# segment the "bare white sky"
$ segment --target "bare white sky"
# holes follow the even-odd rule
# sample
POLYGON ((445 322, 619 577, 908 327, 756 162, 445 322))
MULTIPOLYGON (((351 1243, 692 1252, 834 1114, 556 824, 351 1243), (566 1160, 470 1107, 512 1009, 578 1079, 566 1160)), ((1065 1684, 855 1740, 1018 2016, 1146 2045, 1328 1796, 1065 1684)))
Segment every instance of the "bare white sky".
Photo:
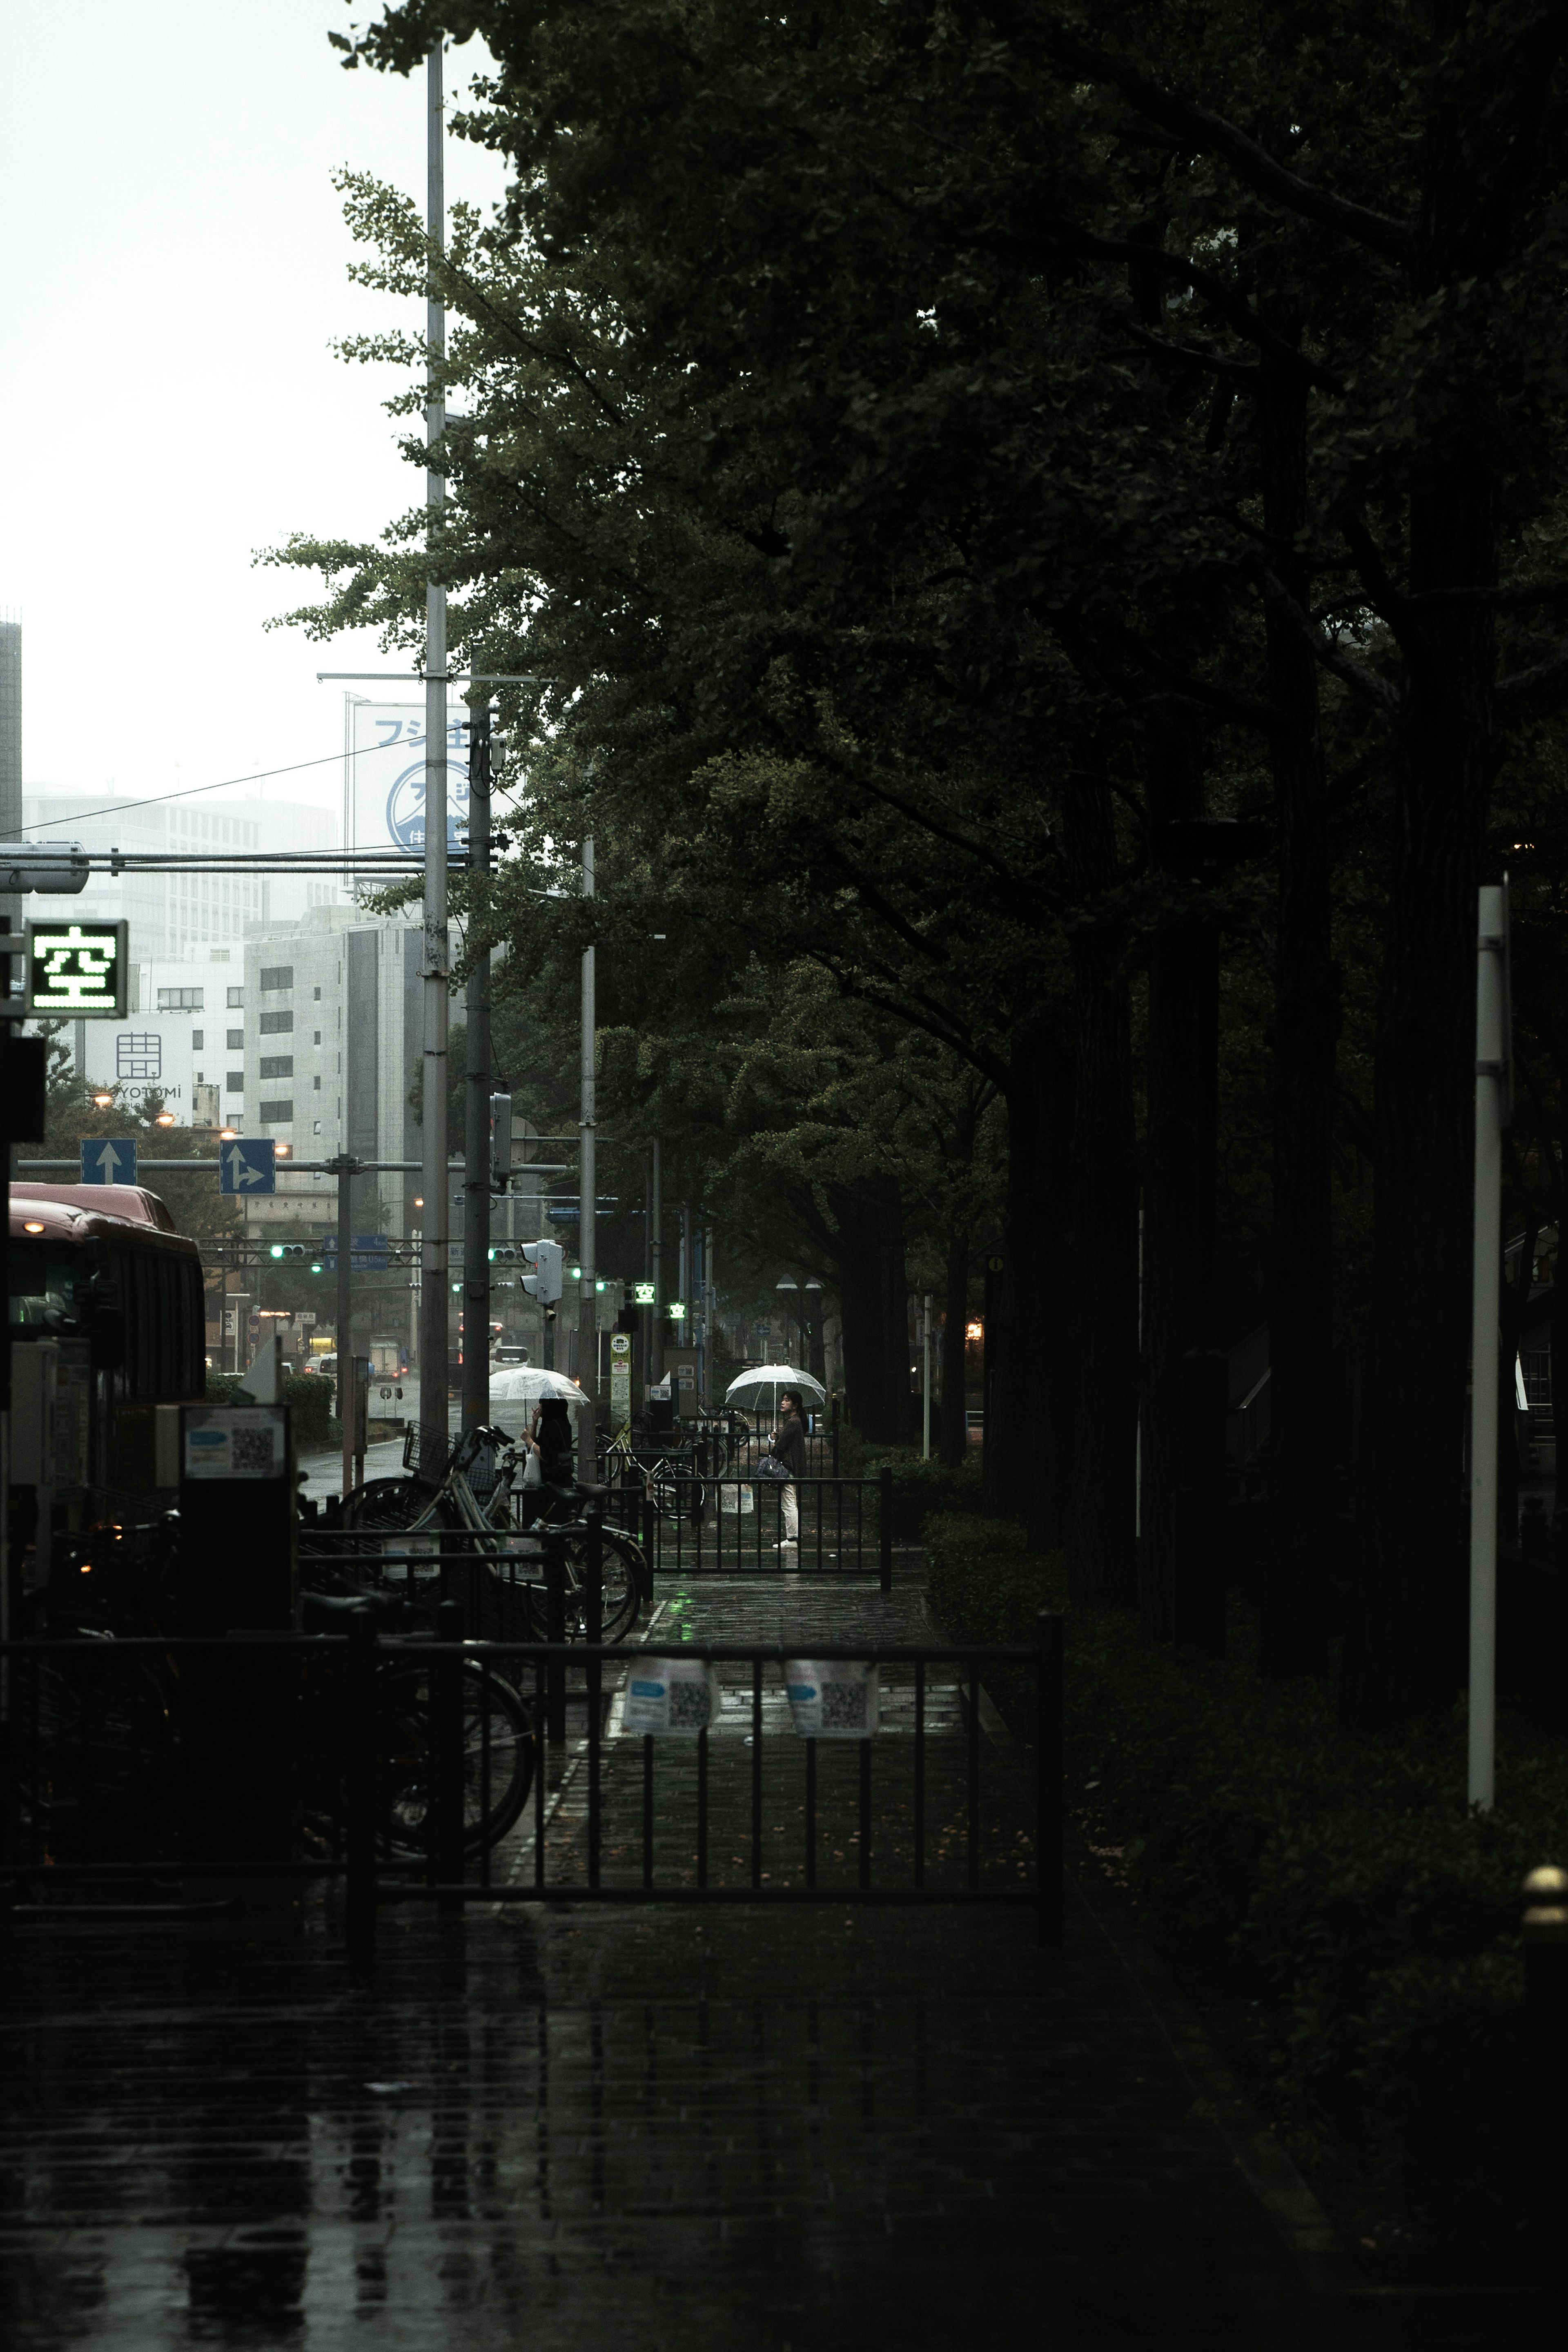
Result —
MULTIPOLYGON (((396 372, 344 365, 329 348, 334 338, 397 323, 421 330, 424 311, 348 284, 353 247, 331 177, 339 165, 373 172, 425 202, 424 81, 343 70, 325 35, 347 25, 347 1, 79 0, 67 12, 0 0, 0 215, 6 222, 6 295, 0 331, 8 428, 0 443, 0 610, 23 621, 26 784, 155 793, 300 761, 327 761, 263 786, 268 796, 338 806, 343 688, 314 683, 315 669, 393 668, 367 635, 317 649, 296 630, 263 634, 263 621, 308 594, 307 577, 253 567, 252 553, 297 530, 367 539, 423 494, 423 477, 395 455, 398 425, 382 408, 396 372)), ((447 198, 488 204, 501 191, 500 163, 462 142, 447 141, 447 198)), ((447 55, 448 104, 488 61, 476 41, 447 55)))

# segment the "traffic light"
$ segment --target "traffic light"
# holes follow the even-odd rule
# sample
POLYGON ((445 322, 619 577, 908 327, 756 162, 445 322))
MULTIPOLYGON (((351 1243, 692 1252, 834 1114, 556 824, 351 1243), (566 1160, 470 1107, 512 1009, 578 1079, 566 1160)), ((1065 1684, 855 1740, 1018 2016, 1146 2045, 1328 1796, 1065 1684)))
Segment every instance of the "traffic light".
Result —
MULTIPOLYGON (((310 1245, 300 1244, 277 1244, 270 1245, 269 1254, 272 1259, 293 1262, 305 1260, 310 1255, 310 1245)), ((318 1271, 320 1267, 312 1267, 312 1271, 318 1271)))
POLYGON ((509 1189, 512 1145, 512 1097, 507 1094, 492 1094, 489 1098, 490 1182, 492 1192, 504 1192, 509 1189))
POLYGON ((563 1289, 563 1252, 559 1244, 544 1239, 521 1245, 521 1256, 532 1271, 522 1278, 521 1288, 542 1303, 549 1304, 560 1300, 563 1289))

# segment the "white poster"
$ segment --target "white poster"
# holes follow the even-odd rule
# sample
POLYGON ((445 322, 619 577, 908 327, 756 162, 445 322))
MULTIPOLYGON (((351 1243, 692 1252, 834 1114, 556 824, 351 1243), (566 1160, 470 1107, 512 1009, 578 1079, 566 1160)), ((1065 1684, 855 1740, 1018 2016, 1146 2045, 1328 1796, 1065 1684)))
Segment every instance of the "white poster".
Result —
POLYGON ((784 1666, 794 1731, 805 1738, 861 1738, 872 1737, 878 1729, 879 1707, 879 1672, 875 1665, 858 1662, 830 1663, 790 1659, 784 1666))
MULTIPOLYGON (((350 845, 356 849, 398 848, 422 853, 425 845, 426 717, 424 702, 392 705, 367 702, 353 704, 349 825, 350 845)), ((453 854, 467 848, 468 811, 468 719, 466 711, 448 710, 447 791, 448 846, 453 854)))
POLYGON ((627 1733, 693 1738, 717 1723, 722 1706, 717 1667, 692 1657, 650 1655, 645 1653, 633 1668, 624 1702, 623 1725, 627 1733))

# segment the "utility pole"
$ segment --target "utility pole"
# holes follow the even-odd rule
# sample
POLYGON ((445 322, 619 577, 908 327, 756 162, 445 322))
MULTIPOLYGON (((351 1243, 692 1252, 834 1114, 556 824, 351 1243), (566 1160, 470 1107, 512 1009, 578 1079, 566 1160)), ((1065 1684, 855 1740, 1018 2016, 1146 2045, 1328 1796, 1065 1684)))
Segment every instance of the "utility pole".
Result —
MULTIPOLYGON (((490 1118, 490 955, 488 948, 471 955, 467 989, 465 1167, 464 1312, 462 1361, 462 1425, 465 1431, 488 1425, 489 1419, 489 1253, 491 1217, 490 1118)), ((490 712, 488 704, 472 705, 469 730, 469 872, 475 877, 470 928, 481 919, 482 885, 478 877, 489 876, 490 857, 490 712)))
POLYGON ((661 1142, 658 1137, 653 1138, 651 1148, 650 1259, 654 1296, 651 1309, 652 1325, 648 1372, 650 1385, 657 1385, 662 1381, 664 1369, 664 1303, 661 1276, 662 1202, 661 1142))
POLYGON ((345 1151, 338 1156, 335 1167, 337 1184, 336 1338, 337 1341, 337 1396, 342 1434, 342 1493, 346 1497, 355 1482, 353 1473, 353 1440, 357 1415, 352 1324, 351 1235, 353 1179, 360 1163, 345 1151))
POLYGON ((931 1294, 925 1294, 922 1299, 921 1329, 922 1361, 921 1381, 922 1394, 922 1458, 929 1460, 931 1452, 931 1294))
MULTIPOLYGON (((596 1408, 598 1372, 596 1257, 595 1052, 596 1021, 595 946, 591 942, 581 955, 579 1160, 580 1164, 579 1261, 581 1271, 579 1306, 578 1378, 584 1391, 596 1408)), ((595 897, 595 844, 592 835, 584 840, 582 857, 582 891, 587 900, 595 897)))
MULTIPOLYGON (((433 461, 426 470, 427 553, 430 568, 426 592, 423 1083, 422 1162, 424 1216, 420 1309, 420 1467, 426 1476, 440 1479, 447 1454, 449 1178, 447 1165, 447 1060, 448 1014, 446 590, 437 575, 442 561, 441 527, 445 478, 433 461)), ((427 228, 433 260, 445 250, 442 49, 439 38, 427 58, 427 228)), ((427 391, 426 419, 427 450, 433 453, 444 435, 445 306, 434 283, 426 305, 427 391)))
POLYGON ((1475 1148, 1471 1412, 1470 1423, 1470 1593, 1468 1791, 1469 1804, 1484 1811, 1493 1807, 1495 1778, 1497 1544, 1502 1130, 1511 1118, 1511 1024, 1510 996, 1508 895, 1506 884, 1480 887, 1479 899, 1475 1088, 1475 1148))

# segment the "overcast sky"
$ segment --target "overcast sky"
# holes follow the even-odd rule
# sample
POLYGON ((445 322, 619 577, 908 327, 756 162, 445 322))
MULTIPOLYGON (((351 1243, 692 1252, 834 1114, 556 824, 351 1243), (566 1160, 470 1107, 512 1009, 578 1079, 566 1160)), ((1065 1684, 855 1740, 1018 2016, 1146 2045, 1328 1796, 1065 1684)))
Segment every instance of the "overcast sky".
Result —
MULTIPOLYGON (((0 215, 9 223, 2 328, 8 429, 0 450, 0 610, 23 621, 26 783, 153 793, 299 761, 327 762, 270 782, 268 795, 339 805, 343 688, 313 681, 316 668, 390 667, 366 636, 319 650, 296 631, 263 633, 265 619, 303 598, 306 578, 253 567, 253 553, 299 530, 367 539, 422 493, 422 478, 395 456, 396 424, 383 410, 395 372, 345 365, 330 350, 334 338, 395 322, 421 328, 424 306, 398 304, 347 282, 353 247, 331 177, 341 165, 374 173, 424 201, 424 82, 343 69, 325 36, 349 20, 345 1, 79 0, 67 12, 0 0, 5 71, 0 95, 0 215)), ((500 190, 500 165, 462 142, 447 142, 447 198, 489 203, 500 190)), ((447 56, 448 100, 486 61, 476 41, 447 56)))

